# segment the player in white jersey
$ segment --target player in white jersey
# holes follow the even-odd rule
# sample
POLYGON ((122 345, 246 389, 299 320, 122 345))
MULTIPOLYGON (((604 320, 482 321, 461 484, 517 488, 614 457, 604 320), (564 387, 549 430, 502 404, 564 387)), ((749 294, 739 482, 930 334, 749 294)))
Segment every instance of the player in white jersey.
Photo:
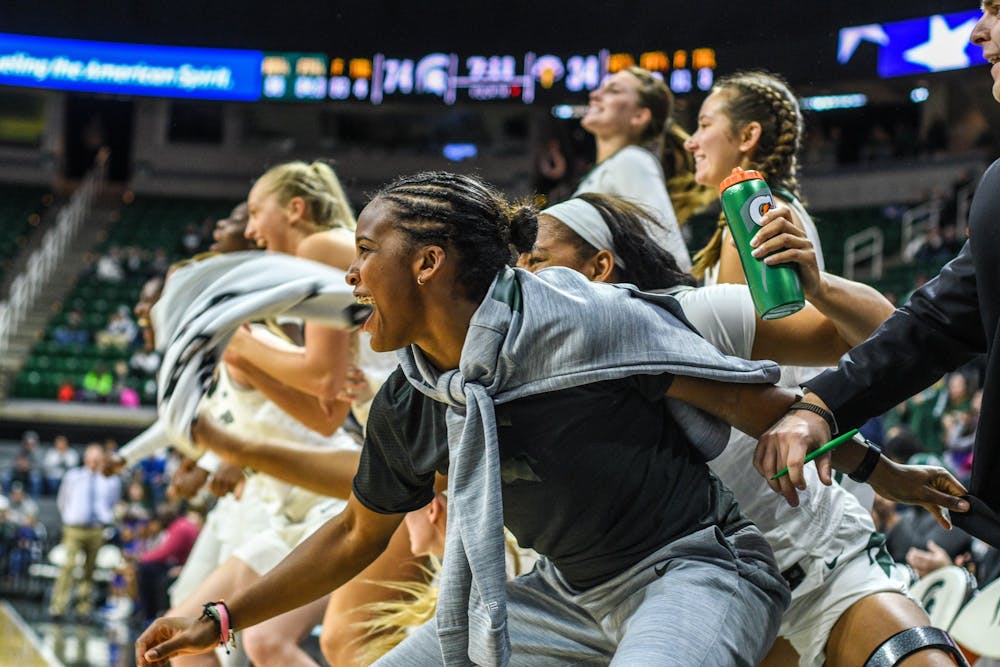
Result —
MULTIPOLYGON (((893 307, 874 289, 820 272, 813 251, 796 255, 805 284, 822 283, 828 300, 818 299, 822 311, 810 304, 800 313, 780 320, 765 321, 757 317, 746 285, 718 285, 699 288, 647 240, 641 220, 645 212, 617 198, 584 195, 541 212, 537 240, 531 253, 521 258, 521 265, 536 271, 548 266, 568 266, 597 281, 631 282, 644 289, 669 288, 696 329, 723 353, 746 358, 760 358, 762 350, 779 362, 827 364, 881 323, 893 307)), ((863 622, 866 634, 861 650, 869 652, 896 632, 929 623, 922 610, 905 596, 907 583, 884 549, 884 537, 877 533, 869 515, 854 496, 841 487, 819 484, 814 466, 806 466, 812 483, 798 508, 791 508, 752 467, 755 439, 733 429, 728 447, 709 466, 733 491, 743 513, 757 524, 771 545, 779 565, 792 590, 792 602, 784 616, 779 636, 789 641, 803 667, 856 664, 854 654, 841 648, 855 639, 841 636, 846 630, 837 624, 851 609, 850 620, 863 622)), ((768 230, 795 236, 794 246, 809 249, 805 233, 789 223, 790 210, 782 205, 764 220, 774 225, 768 230)), ((763 664, 787 664, 794 654, 773 652, 763 664)), ((798 386, 793 375, 789 386, 798 386)))

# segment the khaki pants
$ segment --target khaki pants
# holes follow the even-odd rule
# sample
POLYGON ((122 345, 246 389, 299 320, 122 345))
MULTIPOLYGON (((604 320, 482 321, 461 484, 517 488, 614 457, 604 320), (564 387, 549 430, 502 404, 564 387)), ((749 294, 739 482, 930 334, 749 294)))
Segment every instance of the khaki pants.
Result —
POLYGON ((63 526, 62 543, 65 547, 66 560, 55 584, 50 609, 50 614, 63 614, 68 604, 73 583, 73 574, 79 553, 82 549, 85 556, 82 579, 79 583, 77 594, 77 614, 88 615, 92 609, 92 578, 95 567, 97 554, 104 541, 104 530, 102 526, 87 527, 83 526, 63 526))

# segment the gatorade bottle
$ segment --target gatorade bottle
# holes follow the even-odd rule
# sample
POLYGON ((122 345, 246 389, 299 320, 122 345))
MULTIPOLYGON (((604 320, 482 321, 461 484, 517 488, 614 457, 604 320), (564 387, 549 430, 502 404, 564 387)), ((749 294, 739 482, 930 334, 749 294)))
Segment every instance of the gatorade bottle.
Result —
POLYGON ((757 314, 764 320, 778 319, 793 314, 804 307, 804 298, 797 270, 793 265, 786 264, 770 266, 753 256, 750 241, 759 229, 762 216, 774 206, 772 193, 760 173, 752 170, 746 171, 738 167, 719 185, 723 211, 740 256, 742 266, 757 314))

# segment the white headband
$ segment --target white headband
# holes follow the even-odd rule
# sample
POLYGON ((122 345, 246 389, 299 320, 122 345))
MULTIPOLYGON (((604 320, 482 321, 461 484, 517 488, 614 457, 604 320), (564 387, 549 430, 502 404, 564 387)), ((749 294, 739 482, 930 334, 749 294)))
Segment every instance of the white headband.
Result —
POLYGON ((617 266, 625 269, 625 265, 615 249, 611 231, 601 214, 593 205, 580 198, 572 198, 540 211, 540 215, 549 215, 564 224, 597 250, 606 249, 611 253, 617 266))

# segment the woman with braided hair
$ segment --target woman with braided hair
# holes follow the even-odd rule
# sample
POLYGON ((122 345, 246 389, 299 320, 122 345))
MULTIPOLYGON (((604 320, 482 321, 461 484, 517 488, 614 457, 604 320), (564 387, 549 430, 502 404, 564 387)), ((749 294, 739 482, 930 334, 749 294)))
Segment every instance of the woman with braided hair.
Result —
POLYGON ((448 525, 437 615, 376 664, 413 665, 716 664, 753 666, 772 642, 788 594, 766 544, 704 464, 729 432, 710 413, 753 431, 769 426, 768 412, 784 410, 792 396, 767 384, 778 372, 773 364, 730 359, 719 354, 676 316, 672 299, 639 294, 623 287, 592 283, 569 269, 551 269, 543 278, 512 267, 511 245, 526 251, 534 235, 536 217, 531 207, 511 205, 498 191, 474 177, 432 172, 402 178, 379 191, 360 215, 356 235, 357 258, 346 276, 359 302, 373 309, 364 326, 376 351, 396 350, 401 364, 381 388, 370 411, 364 448, 347 509, 320 529, 259 582, 230 596, 200 619, 160 619, 136 642, 137 665, 161 664, 174 655, 206 651, 220 641, 222 612, 239 631, 342 585, 379 555, 406 515, 433 500, 435 473, 448 471, 448 525), (532 573, 505 584, 504 524, 522 544, 544 555, 532 573), (553 414, 573 414, 574 419, 552 420, 553 414), (769 407, 748 403, 758 397, 769 407))
MULTIPOLYGON (((811 493, 794 509, 753 470, 754 439, 734 429, 727 448, 708 465, 731 490, 745 515, 765 534, 793 594, 774 648, 761 665, 778 667, 797 663, 802 667, 851 667, 861 664, 890 636, 929 624, 918 604, 904 596, 909 573, 894 566, 867 510, 840 485, 820 485, 814 467, 807 468, 811 493)), ((649 214, 617 198, 588 193, 541 211, 533 251, 520 257, 520 265, 534 272, 559 265, 574 269, 596 282, 630 282, 645 290, 665 291, 678 300, 687 318, 707 340, 725 354, 752 359, 769 358, 781 363, 829 364, 876 329, 892 310, 892 305, 873 288, 818 271, 815 254, 803 253, 797 261, 810 297, 823 282, 828 299, 814 301, 792 316, 768 321, 757 317, 746 285, 725 284, 697 287, 651 241, 639 220, 649 214)), ((944 655, 921 653, 922 664, 953 664, 944 655)), ((786 205, 769 211, 767 220, 791 216, 786 205)), ((958 485, 944 470, 936 471, 944 481, 958 485)), ((803 238, 803 231, 791 226, 788 233, 803 238)))
MULTIPOLYGON (((376 396, 349 505, 257 583, 220 602, 209 602, 201 619, 160 619, 136 643, 137 665, 161 664, 174 655, 203 652, 240 630, 341 585, 378 555, 405 515, 433 500, 435 475, 447 469, 449 513, 436 619, 422 626, 376 664, 382 667, 422 665, 756 665, 771 645, 788 591, 757 528, 742 517, 729 492, 709 471, 705 461, 717 455, 729 436, 723 421, 757 434, 793 401, 792 393, 771 386, 777 366, 722 356, 683 322, 674 299, 640 292, 630 286, 593 283, 575 271, 556 267, 534 274, 510 267, 512 251, 529 249, 538 221, 531 207, 515 207, 490 186, 473 177, 433 172, 401 178, 379 191, 358 218, 357 257, 346 276, 359 302, 372 308, 364 325, 374 350, 397 350, 400 365, 376 396), (542 555, 533 572, 504 585, 504 524, 523 545, 542 555)), ((849 443, 835 453, 836 466, 850 465, 860 451, 849 443)), ((952 506, 949 495, 925 488, 934 499, 952 506)))
MULTIPOLYGON (((697 131, 685 143, 695 160, 695 178, 699 183, 716 189, 735 166, 760 171, 772 189, 778 206, 767 214, 755 240, 754 255, 769 263, 814 264, 821 272, 825 266, 817 229, 801 203, 797 177, 797 156, 803 133, 803 120, 795 95, 778 75, 753 70, 720 79, 700 108, 697 131)), ((864 527, 854 522, 854 530, 847 530, 847 518, 834 535, 826 534, 817 548, 803 554, 793 566, 783 561, 783 572, 793 589, 793 601, 783 620, 781 635, 763 665, 787 665, 798 659, 800 665, 860 665, 868 655, 890 645, 897 630, 922 623, 911 602, 899 593, 906 589, 887 581, 883 591, 859 597, 856 592, 863 590, 864 567, 834 579, 837 563, 860 550, 874 564, 891 565, 881 534, 872 535, 870 543, 864 527), (813 587, 831 578, 831 586, 813 587)), ((738 253, 721 216, 718 230, 705 247, 696 254, 693 272, 707 284, 746 283, 738 253)), ((856 309, 850 300, 838 307, 831 298, 830 281, 815 282, 812 271, 800 272, 808 300, 820 307, 833 319, 856 309)), ((780 527, 789 535, 807 535, 818 525, 807 511, 785 513, 780 527)), ((780 385, 796 389, 823 369, 784 365, 780 385)), ((839 483, 856 495, 865 509, 871 509, 871 490, 847 477, 839 483)), ((912 664, 954 664, 944 654, 922 651, 912 664)), ((871 333, 856 329, 853 344, 871 333)))
MULTIPOLYGON (((796 97, 778 76, 766 72, 753 71, 735 74, 720 80, 703 103, 699 112, 697 129, 684 143, 694 160, 694 180, 717 193, 720 184, 736 166, 761 172, 775 196, 777 203, 786 203, 792 210, 791 218, 767 230, 767 236, 771 241, 755 253, 762 257, 777 246, 786 250, 765 260, 770 264, 791 261, 799 249, 807 249, 803 241, 781 236, 790 222, 805 232, 818 261, 819 269, 824 270, 822 250, 814 224, 801 204, 797 175, 797 156, 804 131, 803 120, 796 97)), ((745 282, 737 250, 727 230, 724 216, 720 214, 717 230, 707 244, 695 255, 692 273, 706 284, 745 282)))
POLYGON ((581 126, 595 137, 597 147, 596 166, 585 176, 574 194, 599 193, 624 197, 651 210, 658 225, 649 229, 650 235, 658 244, 673 256, 681 270, 691 269, 690 256, 679 227, 699 207, 710 201, 711 193, 694 182, 691 174, 693 166, 683 144, 688 135, 672 120, 674 98, 667 85, 649 71, 638 67, 629 67, 606 78, 590 96, 587 113, 581 120, 581 126))

